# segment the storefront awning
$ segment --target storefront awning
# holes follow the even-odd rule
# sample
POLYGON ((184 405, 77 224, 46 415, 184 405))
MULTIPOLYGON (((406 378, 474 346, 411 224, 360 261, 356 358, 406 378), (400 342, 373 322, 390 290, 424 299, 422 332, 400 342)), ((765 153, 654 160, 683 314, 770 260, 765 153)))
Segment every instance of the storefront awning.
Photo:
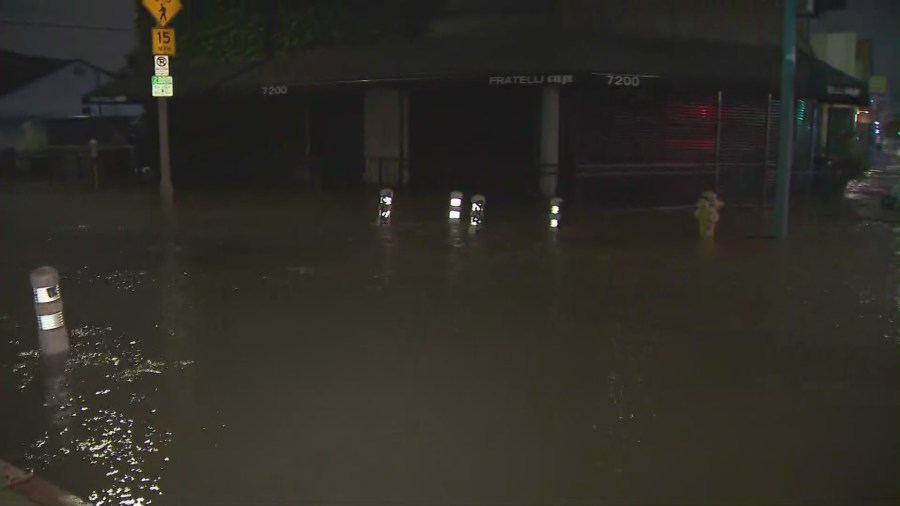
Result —
MULTIPOLYGON (((576 75, 578 80, 598 74, 651 75, 666 86, 776 94, 780 91, 781 49, 776 46, 731 44, 713 41, 616 39, 587 35, 556 33, 518 33, 464 38, 438 38, 363 46, 341 46, 313 49, 256 62, 184 64, 173 58, 172 69, 176 97, 205 96, 218 93, 259 95, 267 92, 281 93, 289 89, 328 87, 344 84, 368 85, 381 83, 474 81, 488 83, 493 76, 576 75)), ((869 99, 863 85, 804 52, 797 51, 797 97, 865 104, 869 99)), ((85 96, 86 103, 143 102, 150 99, 151 58, 147 57, 146 68, 104 86, 85 96)), ((527 79, 516 79, 514 83, 532 83, 527 79)))
POLYGON ((459 39, 428 39, 411 43, 382 44, 362 47, 336 47, 315 49, 277 57, 223 83, 223 89, 233 92, 248 91, 260 94, 260 88, 268 86, 311 87, 348 83, 363 84, 410 81, 485 80, 500 75, 544 75, 562 73, 590 75, 594 73, 654 75, 673 85, 688 84, 715 90, 724 86, 774 90, 779 89, 780 51, 779 47, 727 44, 705 41, 611 39, 594 36, 557 33, 535 33, 459 39))
POLYGON ((826 103, 843 104, 869 106, 869 95, 866 83, 846 74, 824 62, 816 59, 811 76, 811 88, 819 100, 826 103))

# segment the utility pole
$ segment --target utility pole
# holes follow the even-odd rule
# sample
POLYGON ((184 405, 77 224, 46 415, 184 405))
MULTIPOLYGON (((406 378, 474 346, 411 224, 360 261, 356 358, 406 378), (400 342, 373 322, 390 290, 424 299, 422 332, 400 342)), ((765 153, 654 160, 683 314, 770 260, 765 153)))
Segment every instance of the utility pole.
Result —
POLYGON ((782 58, 780 107, 780 132, 779 149, 777 163, 774 220, 773 234, 778 240, 786 237, 788 229, 790 182, 793 154, 794 115, 796 60, 796 31, 797 9, 796 0, 784 0, 782 58))

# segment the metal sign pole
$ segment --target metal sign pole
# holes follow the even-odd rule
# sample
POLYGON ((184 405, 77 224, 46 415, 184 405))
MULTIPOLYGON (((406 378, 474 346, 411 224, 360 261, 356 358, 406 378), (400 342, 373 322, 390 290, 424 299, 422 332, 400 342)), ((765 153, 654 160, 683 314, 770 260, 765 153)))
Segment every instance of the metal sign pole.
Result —
POLYGON ((173 197, 173 187, 171 177, 171 169, 169 139, 168 110, 167 98, 159 96, 158 101, 159 144, 160 154, 160 191, 162 196, 167 199, 173 197))
POLYGON ((785 0, 784 5, 783 28, 783 53, 781 83, 780 112, 780 131, 779 154, 777 163, 774 222, 774 236, 779 239, 786 237, 788 229, 789 201, 791 169, 793 157, 794 107, 795 92, 794 94, 796 62, 796 0, 785 0))
POLYGON ((169 61, 168 56, 175 56, 175 30, 166 27, 182 8, 181 0, 141 0, 144 6, 157 22, 157 26, 151 30, 154 59, 154 74, 152 78, 153 96, 157 97, 160 159, 160 192, 165 207, 171 207, 173 195, 173 188, 171 176, 171 169, 168 116, 168 105, 167 98, 173 95, 174 85, 169 69, 169 61))

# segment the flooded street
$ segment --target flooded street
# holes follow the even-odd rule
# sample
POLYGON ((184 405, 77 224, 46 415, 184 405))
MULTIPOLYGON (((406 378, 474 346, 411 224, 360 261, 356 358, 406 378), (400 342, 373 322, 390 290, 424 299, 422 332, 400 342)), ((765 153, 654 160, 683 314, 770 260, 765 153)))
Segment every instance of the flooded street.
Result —
POLYGON ((699 242, 692 210, 634 211, 571 210, 557 235, 547 230, 546 208, 486 205, 484 229, 476 236, 446 223, 446 200, 396 196, 392 225, 376 227, 377 190, 365 194, 245 193, 178 194, 178 229, 163 227, 154 191, 108 191, 97 195, 43 187, 6 187, 0 198, 0 455, 97 504, 601 504, 605 503, 832 504, 896 504, 900 421, 896 216, 855 197, 833 205, 799 205, 783 243, 761 236, 763 219, 758 210, 725 207, 715 243, 699 242), (39 357, 28 272, 44 264, 59 268, 72 349, 65 361, 45 362, 39 357))

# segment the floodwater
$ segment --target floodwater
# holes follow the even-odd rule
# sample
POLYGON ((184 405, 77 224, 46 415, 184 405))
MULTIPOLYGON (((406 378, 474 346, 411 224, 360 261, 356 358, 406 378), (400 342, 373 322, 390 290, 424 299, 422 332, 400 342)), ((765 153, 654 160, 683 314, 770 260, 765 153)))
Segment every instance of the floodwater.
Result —
POLYGON ((0 198, 0 455, 97 504, 523 504, 682 503, 737 504, 897 504, 900 471, 896 217, 856 197, 828 206, 798 205, 788 239, 780 243, 760 235, 765 217, 755 210, 725 208, 715 244, 698 241, 691 210, 624 212, 565 209, 563 230, 550 234, 544 208, 486 205, 485 225, 478 235, 446 224, 446 201, 396 196, 392 225, 375 226, 377 192, 318 196, 284 191, 178 195, 178 229, 163 228, 154 192, 108 190, 97 195, 43 187, 7 187, 0 198), (46 263, 61 270, 66 319, 74 345, 68 357, 47 363, 38 356, 28 271, 46 263))

